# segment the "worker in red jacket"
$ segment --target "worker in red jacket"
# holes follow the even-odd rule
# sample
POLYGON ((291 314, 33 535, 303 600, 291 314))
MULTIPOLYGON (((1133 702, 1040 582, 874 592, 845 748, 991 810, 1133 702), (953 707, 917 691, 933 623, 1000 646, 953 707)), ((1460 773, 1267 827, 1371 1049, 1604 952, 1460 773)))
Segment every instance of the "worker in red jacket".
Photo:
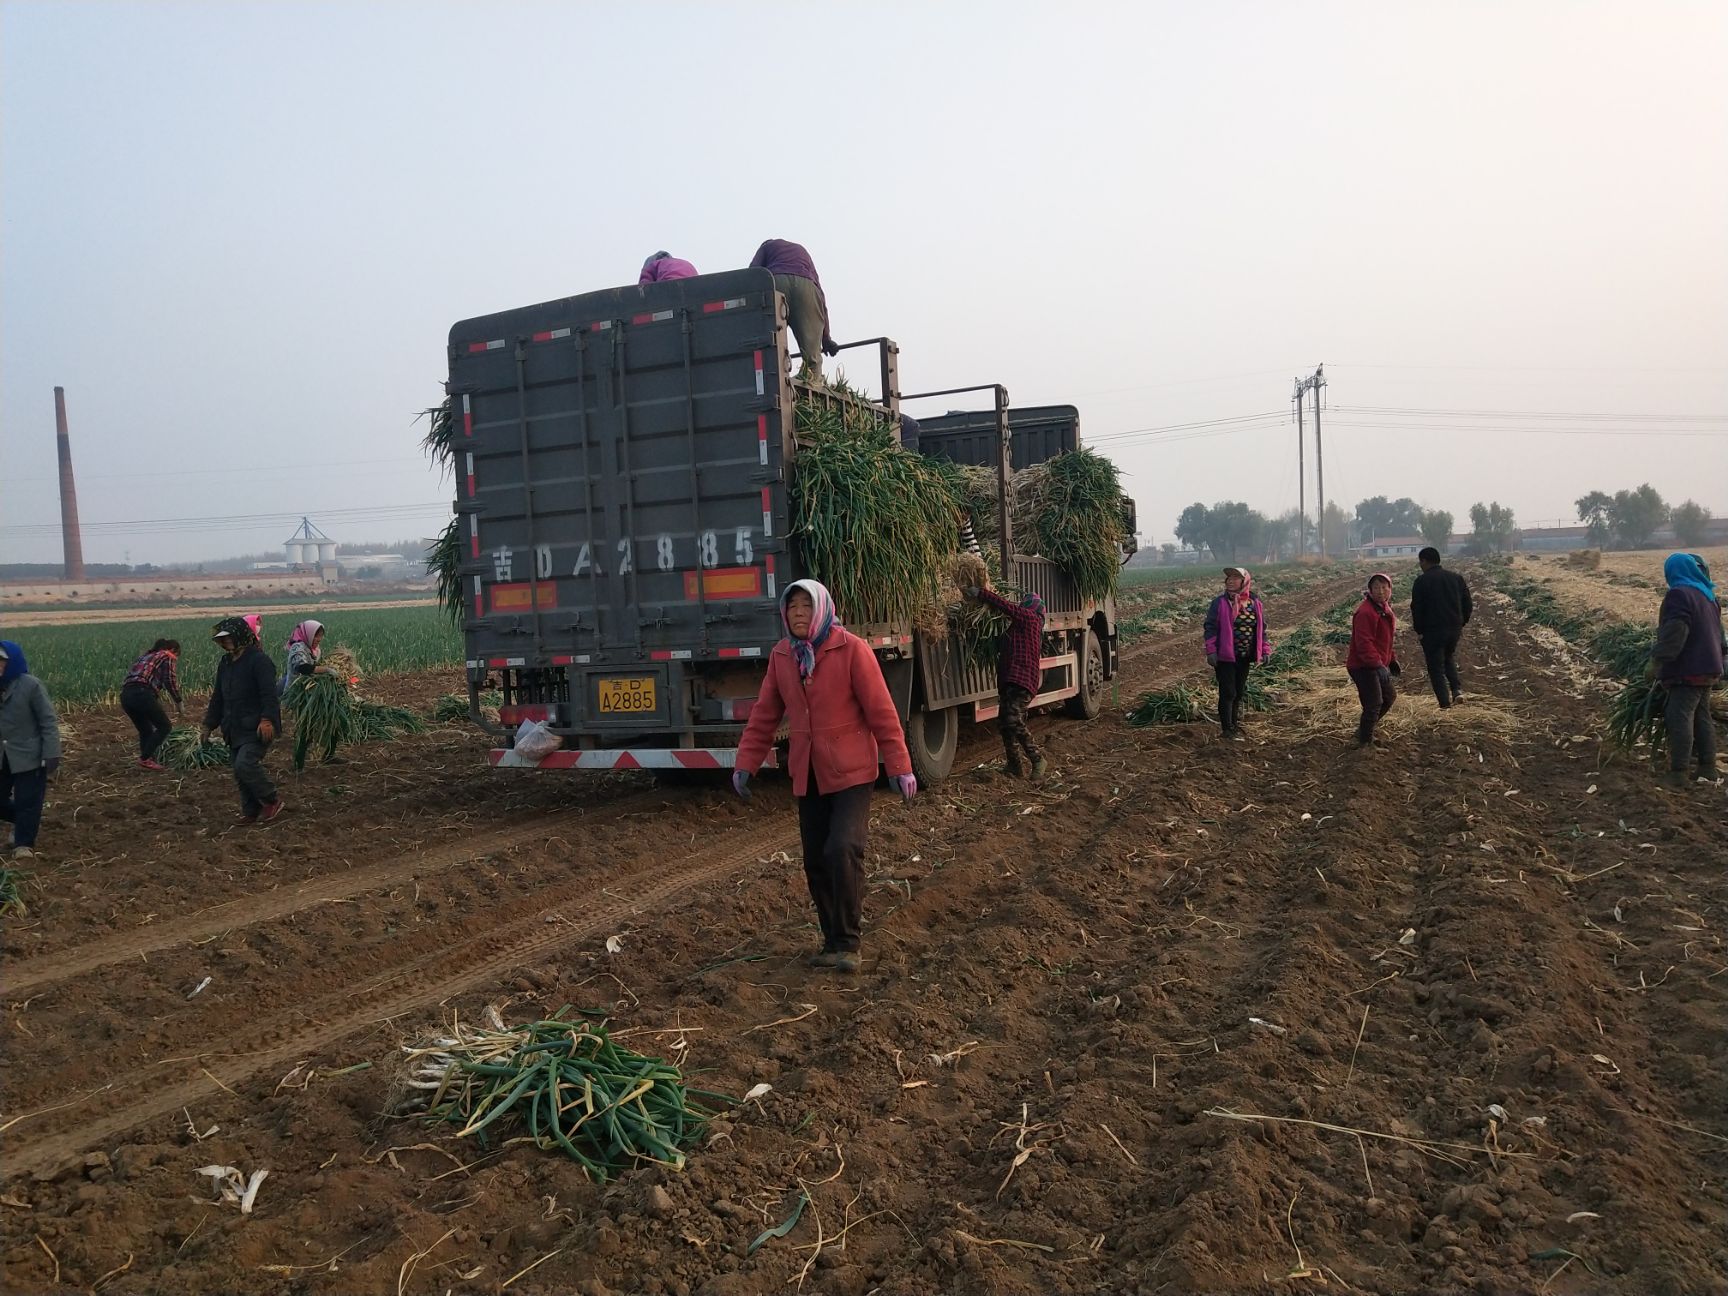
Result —
POLYGON ((878 662, 868 646, 838 623, 830 591, 812 579, 790 584, 780 603, 786 635, 771 651, 767 672, 736 753, 733 786, 742 799, 750 799, 749 781, 765 760, 783 718, 790 731, 790 773, 797 802, 805 876, 818 916, 823 942, 811 965, 851 973, 858 971, 870 798, 880 763, 907 802, 917 791, 900 719, 878 662))
POLYGON ((1028 706, 1042 689, 1042 643, 1046 609, 1037 594, 1027 594, 1015 603, 991 589, 987 574, 984 585, 963 591, 968 598, 986 603, 1007 618, 1009 623, 998 647, 999 705, 998 723, 1005 750, 1005 773, 1020 778, 1029 771, 1034 782, 1044 779, 1048 763, 1033 741, 1027 723, 1028 706))
POLYGON ((1392 580, 1386 573, 1375 573, 1369 580, 1363 601, 1354 614, 1351 639, 1346 660, 1347 670, 1357 689, 1362 708, 1356 739, 1357 747, 1364 747, 1372 743, 1375 726, 1393 707, 1396 696, 1394 678, 1402 672, 1395 653, 1396 618, 1391 609, 1392 580))

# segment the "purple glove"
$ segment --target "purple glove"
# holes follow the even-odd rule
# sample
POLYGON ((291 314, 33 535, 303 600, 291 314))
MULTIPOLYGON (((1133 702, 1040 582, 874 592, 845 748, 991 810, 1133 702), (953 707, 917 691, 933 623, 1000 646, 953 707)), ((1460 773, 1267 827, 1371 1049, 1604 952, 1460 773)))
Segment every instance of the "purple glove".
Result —
POLYGON ((732 785, 734 790, 741 799, 748 801, 752 795, 748 786, 751 775, 743 769, 735 769, 732 776, 732 785))
POLYGON ((918 788, 916 777, 910 773, 893 777, 892 782, 899 791, 905 801, 910 802, 916 795, 918 788))

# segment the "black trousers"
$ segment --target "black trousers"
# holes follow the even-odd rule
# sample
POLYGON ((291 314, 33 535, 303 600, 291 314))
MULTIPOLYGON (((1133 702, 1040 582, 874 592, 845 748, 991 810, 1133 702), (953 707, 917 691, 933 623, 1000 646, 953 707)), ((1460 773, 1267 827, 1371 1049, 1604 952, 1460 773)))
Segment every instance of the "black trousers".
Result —
POLYGON ((120 704, 125 714, 132 720, 139 734, 140 760, 151 760, 173 728, 155 689, 147 685, 133 684, 124 686, 120 695, 120 704))
POLYGON ((1449 707, 1462 693, 1460 676, 1455 661, 1455 656, 1462 632, 1455 630, 1425 632, 1421 638, 1429 678, 1440 706, 1449 707))
POLYGON ((1028 709, 1033 695, 1021 685, 1003 684, 999 688, 999 711, 998 724, 1004 746, 1007 763, 1011 768, 1021 765, 1021 751, 1025 753, 1026 760, 1035 765, 1041 756, 1031 736, 1027 722, 1028 709))
POLYGON ((1393 678, 1388 668, 1354 668, 1348 672, 1357 689, 1362 710, 1357 732, 1358 741, 1365 743, 1371 739, 1378 721, 1391 710, 1397 697, 1393 678))
POLYGON ((1717 763, 1716 738, 1709 707, 1711 692, 1710 686, 1669 685, 1664 717, 1669 750, 1670 770, 1686 772, 1694 762, 1701 771, 1715 771, 1717 763))
POLYGON ((857 952, 860 946, 864 889, 864 864, 872 786, 869 782, 829 794, 817 793, 813 771, 810 784, 813 793, 797 800, 805 876, 817 913, 825 951, 857 952))
POLYGON ((31 771, 14 773, 4 757, 0 757, 0 820, 13 824, 13 838, 15 847, 34 847, 42 818, 47 784, 47 770, 42 765, 31 771))
POLYGON ((261 741, 254 735, 236 741, 231 738, 233 771, 239 793, 243 813, 249 816, 257 816, 264 806, 275 803, 279 798, 275 787, 263 766, 269 745, 261 741))
POLYGON ((1218 685, 1220 725, 1224 733, 1228 734, 1239 727, 1246 681, 1254 663, 1247 660, 1227 661, 1219 660, 1214 667, 1218 685))

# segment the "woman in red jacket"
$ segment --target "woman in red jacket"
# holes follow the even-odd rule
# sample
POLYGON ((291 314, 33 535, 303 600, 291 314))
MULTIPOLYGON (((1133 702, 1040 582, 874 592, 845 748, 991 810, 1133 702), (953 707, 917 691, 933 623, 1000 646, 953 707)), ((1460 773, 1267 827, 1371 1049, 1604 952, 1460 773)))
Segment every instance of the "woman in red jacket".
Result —
POLYGON ((1362 713, 1357 732, 1357 747, 1371 744, 1376 723, 1390 711, 1396 699, 1394 677, 1401 673, 1394 646, 1396 620, 1390 606, 1392 579, 1383 572, 1370 577, 1363 601, 1354 614, 1351 640, 1346 660, 1347 669, 1361 699, 1362 713))
POLYGON ((805 875, 821 928, 822 945, 811 964, 850 973, 858 971, 870 795, 881 762, 904 799, 911 800, 917 789, 899 718, 878 663, 866 644, 839 625, 830 591, 814 580, 799 580, 787 588, 780 605, 787 637, 776 645, 737 753, 733 784, 740 797, 749 799, 749 780, 765 760, 783 717, 790 731, 789 769, 798 806, 805 875))

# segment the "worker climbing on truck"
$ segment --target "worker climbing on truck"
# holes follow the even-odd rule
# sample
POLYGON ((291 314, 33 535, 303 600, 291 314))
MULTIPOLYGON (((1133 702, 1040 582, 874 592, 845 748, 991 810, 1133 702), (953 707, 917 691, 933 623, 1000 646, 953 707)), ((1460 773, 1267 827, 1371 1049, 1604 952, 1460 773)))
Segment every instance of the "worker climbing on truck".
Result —
POLYGON ((1033 742, 1027 723, 1028 705, 1042 690, 1042 647, 1045 613, 1043 602, 1036 594, 1026 593, 1017 604, 994 591, 986 569, 982 584, 963 591, 969 599, 983 602, 1009 619, 998 648, 999 727, 1005 750, 1004 772, 1013 777, 1024 777, 1029 772, 1034 782, 1043 779, 1048 762, 1033 742))
POLYGON ((638 281, 639 285, 696 277, 698 273, 692 262, 672 256, 662 249, 648 257, 643 264, 638 281))
POLYGON ((752 269, 766 269, 773 274, 776 289, 787 299, 790 324, 801 353, 802 376, 808 380, 822 381, 822 355, 837 355, 839 348, 830 335, 828 310, 825 297, 813 260, 802 245, 785 240, 769 239, 762 243, 750 263, 752 269))

